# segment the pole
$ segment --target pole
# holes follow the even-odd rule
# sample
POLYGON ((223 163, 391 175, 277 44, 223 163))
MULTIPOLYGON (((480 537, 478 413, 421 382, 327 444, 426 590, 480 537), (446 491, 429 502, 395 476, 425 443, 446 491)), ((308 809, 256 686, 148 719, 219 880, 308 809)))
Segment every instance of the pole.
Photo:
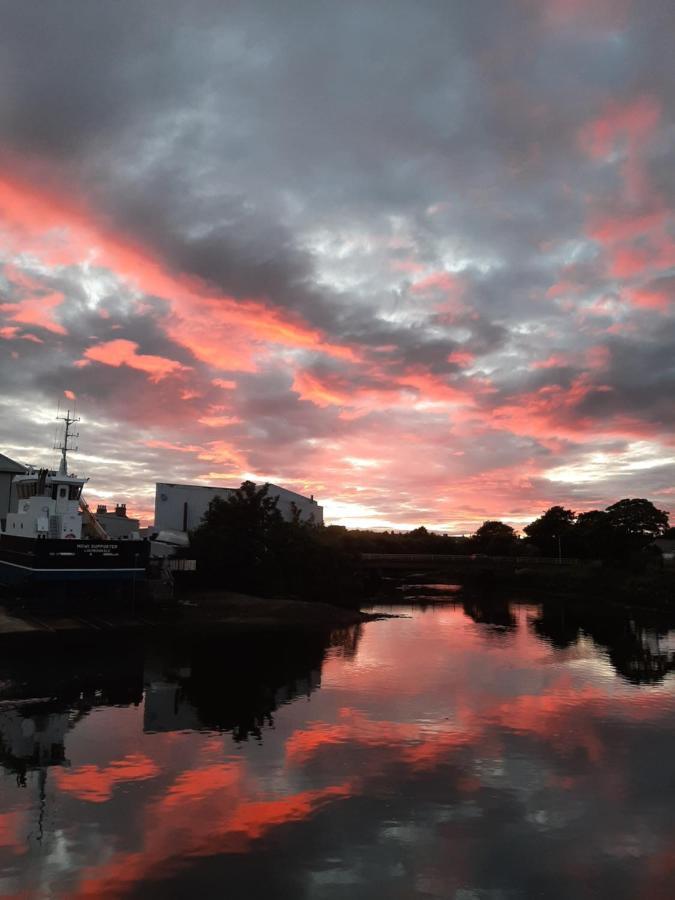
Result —
POLYGON ((135 614, 136 584, 136 569, 138 556, 136 552, 133 557, 133 564, 134 566, 132 574, 132 616, 136 615, 135 614))

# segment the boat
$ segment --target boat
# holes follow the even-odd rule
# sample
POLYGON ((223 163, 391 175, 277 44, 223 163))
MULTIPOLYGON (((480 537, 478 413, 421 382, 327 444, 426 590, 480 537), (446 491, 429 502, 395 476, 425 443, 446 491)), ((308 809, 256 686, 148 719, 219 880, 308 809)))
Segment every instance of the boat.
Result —
POLYGON ((68 473, 67 452, 78 449, 71 442, 80 435, 73 433, 72 428, 80 419, 71 416, 69 409, 65 415, 56 417, 65 424, 63 442, 54 447, 62 452, 58 471, 31 468, 14 478, 17 510, 7 514, 4 530, 0 530, 0 585, 11 586, 71 583, 102 584, 133 583, 144 578, 148 562, 149 544, 148 540, 111 540, 86 503, 82 491, 89 479, 68 473))

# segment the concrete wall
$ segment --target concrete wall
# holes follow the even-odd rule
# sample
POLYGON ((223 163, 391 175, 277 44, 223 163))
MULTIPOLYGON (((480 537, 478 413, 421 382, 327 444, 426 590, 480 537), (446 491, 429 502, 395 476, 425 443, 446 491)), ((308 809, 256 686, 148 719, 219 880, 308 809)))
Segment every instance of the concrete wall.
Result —
MULTIPOLYGON (((155 530, 172 530, 177 531, 190 530, 198 527, 212 499, 217 496, 225 498, 236 489, 234 488, 158 483, 156 487, 155 508, 155 530)), ((290 520, 292 516, 292 505, 298 506, 303 521, 312 521, 316 524, 323 524, 323 509, 316 501, 275 485, 269 485, 269 496, 278 497, 278 507, 284 518, 290 520)))

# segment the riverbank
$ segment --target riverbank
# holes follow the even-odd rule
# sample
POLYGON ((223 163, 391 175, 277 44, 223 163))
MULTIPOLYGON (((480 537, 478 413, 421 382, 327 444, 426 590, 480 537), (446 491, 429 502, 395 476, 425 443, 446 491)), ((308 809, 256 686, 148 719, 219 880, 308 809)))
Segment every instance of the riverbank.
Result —
POLYGON ((619 568, 581 566, 556 569, 527 568, 499 571, 454 572, 450 571, 420 572, 399 578, 389 578, 385 584, 373 585, 373 594, 383 603, 436 603, 440 596, 459 599, 469 594, 521 597, 531 602, 554 601, 573 601, 594 607, 601 605, 617 605, 646 608, 675 613, 675 573, 672 569, 642 573, 633 573, 619 568))
POLYGON ((361 611, 334 606, 330 604, 279 599, 270 599, 224 591, 210 591, 186 595, 180 603, 164 605, 146 604, 133 608, 131 603, 114 609, 93 609, 89 607, 68 605, 55 608, 32 604, 0 606, 0 640, 15 637, 26 638, 49 635, 74 636, 92 634, 109 634, 142 633, 146 631, 188 634, 276 629, 313 630, 328 630, 354 626, 378 617, 361 611))

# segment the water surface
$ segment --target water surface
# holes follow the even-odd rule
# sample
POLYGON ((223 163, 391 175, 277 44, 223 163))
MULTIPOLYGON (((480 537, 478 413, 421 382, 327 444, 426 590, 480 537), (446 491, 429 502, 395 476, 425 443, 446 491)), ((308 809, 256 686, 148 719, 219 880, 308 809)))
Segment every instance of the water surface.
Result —
POLYGON ((0 659, 0 895, 4 897, 206 897, 335 900, 339 898, 488 898, 672 898, 675 894, 675 696, 673 677, 674 632, 641 626, 631 615, 609 618, 561 609, 467 602, 462 605, 396 609, 403 616, 324 636, 263 635, 199 641, 6 654, 0 659))

